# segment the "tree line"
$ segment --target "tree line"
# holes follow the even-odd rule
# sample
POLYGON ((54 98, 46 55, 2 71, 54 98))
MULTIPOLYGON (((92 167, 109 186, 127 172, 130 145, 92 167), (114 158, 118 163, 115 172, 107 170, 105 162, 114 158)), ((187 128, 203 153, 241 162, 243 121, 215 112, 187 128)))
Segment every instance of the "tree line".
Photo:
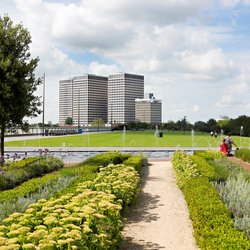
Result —
MULTIPOLYGON (((126 128, 132 130, 155 129, 156 125, 158 126, 158 129, 166 130, 179 131, 190 131, 192 130, 200 132, 204 132, 208 133, 213 132, 219 134, 222 132, 226 134, 230 133, 234 135, 250 136, 250 116, 242 115, 235 119, 223 120, 216 121, 215 119, 211 118, 207 122, 201 121, 197 121, 192 124, 187 120, 186 116, 176 121, 170 121, 160 124, 150 124, 138 122, 133 122, 126 125, 126 128)), ((117 125, 116 128, 118 129, 122 129, 124 125, 117 125)))

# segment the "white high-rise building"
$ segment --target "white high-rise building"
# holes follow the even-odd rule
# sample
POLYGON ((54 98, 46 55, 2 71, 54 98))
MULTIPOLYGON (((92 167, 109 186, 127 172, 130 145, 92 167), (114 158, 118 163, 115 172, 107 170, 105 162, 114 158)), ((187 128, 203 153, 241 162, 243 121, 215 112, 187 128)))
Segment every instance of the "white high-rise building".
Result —
POLYGON ((67 117, 72 117, 74 125, 88 125, 94 120, 101 118, 105 122, 107 122, 107 91, 108 79, 107 77, 88 74, 74 77, 72 79, 64 80, 59 81, 59 124, 64 126, 67 117))
POLYGON ((115 123, 119 123, 123 124, 135 121, 135 99, 139 98, 143 98, 144 94, 144 76, 140 75, 131 74, 125 73, 119 73, 113 74, 108 76, 108 122, 112 124, 115 123))
POLYGON ((158 124, 162 123, 162 101, 160 100, 155 99, 155 98, 152 93, 148 93, 150 94, 144 95, 144 99, 136 99, 135 102, 135 107, 136 121, 148 123, 152 124, 158 124))

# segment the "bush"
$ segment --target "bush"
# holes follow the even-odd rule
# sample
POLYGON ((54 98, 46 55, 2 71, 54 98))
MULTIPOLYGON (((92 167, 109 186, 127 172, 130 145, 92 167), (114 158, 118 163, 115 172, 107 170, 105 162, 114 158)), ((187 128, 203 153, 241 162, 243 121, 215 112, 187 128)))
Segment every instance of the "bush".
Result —
MULTIPOLYGON (((200 152, 196 156, 192 157, 182 152, 176 152, 174 155, 172 160, 173 166, 176 172, 177 178, 182 180, 180 187, 182 188, 189 208, 190 216, 193 222, 194 230, 194 235, 198 244, 201 249, 250 249, 250 242, 245 233, 238 230, 234 227, 229 209, 222 201, 219 194, 208 180, 217 177, 221 178, 215 170, 215 172, 211 171, 212 167, 201 159, 196 157, 203 155, 208 161, 212 160, 211 154, 200 152), (188 175, 188 178, 184 178, 186 170, 190 168, 189 165, 196 169, 199 174, 194 174, 188 175), (196 159, 196 164, 190 159, 196 159), (201 166, 199 166, 199 162, 201 162, 201 166)), ((237 221, 235 225, 240 224, 242 228, 248 221, 248 217, 243 221, 237 221)), ((225 157, 218 157, 217 161, 225 161, 225 157)))
POLYGON ((224 154, 223 155, 220 151, 210 150, 203 150, 199 151, 194 151, 194 155, 199 156, 207 160, 212 159, 219 159, 226 158, 224 154))
POLYGON ((221 200, 219 195, 212 186, 209 182, 207 178, 201 177, 189 179, 186 183, 183 191, 189 208, 190 216, 193 222, 194 230, 194 235, 198 244, 201 249, 250 249, 250 242, 244 232, 241 232, 234 228, 230 214, 229 209, 225 206, 221 200))
POLYGON ((148 164, 147 159, 143 157, 137 156, 133 156, 129 158, 122 163, 125 165, 134 167, 136 171, 140 173, 141 172, 141 168, 146 165, 148 164))
POLYGON ((40 160, 40 157, 28 157, 30 158, 26 158, 21 160, 6 162, 3 167, 3 170, 14 169, 21 168, 26 166, 36 161, 40 160))
POLYGON ((182 189, 188 179, 193 178, 199 176, 199 172, 196 165, 187 154, 182 151, 178 151, 174 153, 172 157, 172 161, 173 167, 176 172, 177 176, 176 174, 177 183, 180 189, 182 189))
POLYGON ((198 170, 201 176, 207 177, 209 180, 213 180, 217 179, 216 173, 214 167, 207 163, 207 161, 203 158, 199 156, 195 155, 193 156, 191 156, 191 160, 195 163, 198 170))
POLYGON ((222 183, 214 183, 215 188, 217 189, 221 196, 224 202, 226 203, 234 217, 234 223, 239 230, 241 230, 245 231, 249 238, 250 240, 250 186, 250 182, 246 181, 243 175, 241 174, 236 178, 229 178, 226 182, 222 183))
POLYGON ((5 190, 13 188, 18 185, 19 185, 24 182, 31 178, 36 177, 42 176, 43 174, 57 170, 63 167, 63 163, 60 159, 50 156, 46 156, 48 157, 40 157, 39 160, 33 161, 30 163, 20 168, 14 168, 7 170, 5 170, 1 176, 0 181, 0 190, 5 190))
POLYGON ((104 166, 108 166, 110 164, 120 164, 124 162, 126 160, 132 156, 129 154, 122 154, 121 152, 117 151, 111 151, 106 153, 105 153, 94 156, 87 159, 84 163, 88 165, 104 166))
POLYGON ((238 158, 242 159, 242 160, 250 163, 250 150, 245 148, 241 148, 243 149, 239 149, 235 151, 235 156, 238 158))

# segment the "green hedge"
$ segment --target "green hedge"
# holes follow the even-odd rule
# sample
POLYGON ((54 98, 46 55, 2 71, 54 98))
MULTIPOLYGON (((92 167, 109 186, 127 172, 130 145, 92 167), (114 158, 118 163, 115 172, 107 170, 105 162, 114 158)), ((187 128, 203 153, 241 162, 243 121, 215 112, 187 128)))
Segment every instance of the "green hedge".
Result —
MULTIPOLYGON (((222 202, 221 198, 215 189, 209 181, 209 179, 214 179, 221 178, 217 172, 212 169, 214 168, 196 156, 204 155, 208 161, 212 159, 210 152, 201 152, 192 157, 182 152, 176 152, 173 156, 172 161, 177 177, 177 182, 183 190, 189 209, 194 228, 194 233, 197 243, 201 249, 250 249, 250 242, 245 233, 237 230, 233 225, 233 221, 230 212, 226 205, 222 202), (195 159, 196 163, 191 159, 195 159), (201 163, 199 167, 199 162, 201 163)), ((218 158, 223 159, 223 157, 219 157, 218 158)))
POLYGON ((31 157, 20 160, 14 161, 9 161, 4 164, 2 168, 4 170, 20 168, 25 167, 30 164, 36 161, 40 160, 41 157, 37 156, 39 157, 31 157))
POLYGON ((193 155, 199 156, 207 160, 212 159, 219 159, 226 158, 226 156, 219 151, 211 150, 197 150, 199 151, 194 151, 193 155))
POLYGON ((250 249, 250 242, 245 233, 240 231, 236 230, 231 219, 229 209, 225 206, 220 197, 207 178, 201 177, 189 179, 186 183, 183 191, 187 202, 191 218, 193 222, 194 231, 194 235, 199 246, 202 249, 250 249))
POLYGON ((132 166, 134 167, 136 171, 140 173, 142 167, 148 165, 147 158, 139 156, 133 156, 129 158, 123 162, 123 164, 128 166, 132 166))
POLYGON ((202 156, 196 155, 192 156, 191 157, 191 158, 196 165, 199 172, 202 176, 206 177, 211 181, 223 181, 227 179, 229 175, 229 171, 227 167, 225 165, 221 164, 215 164, 215 160, 217 162, 224 162, 228 159, 226 158, 222 158, 213 160, 210 158, 204 159, 202 156))
POLYGON ((103 166, 107 166, 110 164, 120 164, 124 162, 126 160, 131 157, 131 154, 123 154, 119 151, 109 151, 111 152, 104 153, 88 158, 85 162, 85 164, 92 165, 103 166))
POLYGON ((63 162, 58 158, 57 158, 50 156, 46 156, 48 157, 43 157, 36 161, 32 162, 21 168, 17 168, 6 170, 0 176, 0 191, 3 190, 11 189, 32 178, 42 176, 42 175, 59 169, 63 167, 63 162))
POLYGON ((242 159, 242 160, 250 163, 250 150, 245 148, 241 148, 243 149, 239 149, 235 151, 235 156, 238 158, 242 159))

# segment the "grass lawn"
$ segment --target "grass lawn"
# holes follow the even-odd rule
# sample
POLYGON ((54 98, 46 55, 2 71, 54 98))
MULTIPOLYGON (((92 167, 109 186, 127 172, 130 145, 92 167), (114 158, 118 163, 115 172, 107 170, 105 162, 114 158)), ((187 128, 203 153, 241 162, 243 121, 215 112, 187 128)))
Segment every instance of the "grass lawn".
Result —
MULTIPOLYGON (((45 138, 31 140, 6 142, 4 146, 19 147, 124 147, 185 147, 218 147, 221 139, 220 135, 216 138, 211 137, 210 134, 193 133, 195 134, 192 138, 191 132, 173 132, 163 131, 163 137, 155 137, 154 131, 126 131, 124 134, 123 131, 118 131, 114 132, 106 133, 85 134, 70 136, 47 137, 45 138)), ((233 138, 238 146, 243 147, 249 147, 250 143, 249 138, 239 137, 234 136, 233 138)))

